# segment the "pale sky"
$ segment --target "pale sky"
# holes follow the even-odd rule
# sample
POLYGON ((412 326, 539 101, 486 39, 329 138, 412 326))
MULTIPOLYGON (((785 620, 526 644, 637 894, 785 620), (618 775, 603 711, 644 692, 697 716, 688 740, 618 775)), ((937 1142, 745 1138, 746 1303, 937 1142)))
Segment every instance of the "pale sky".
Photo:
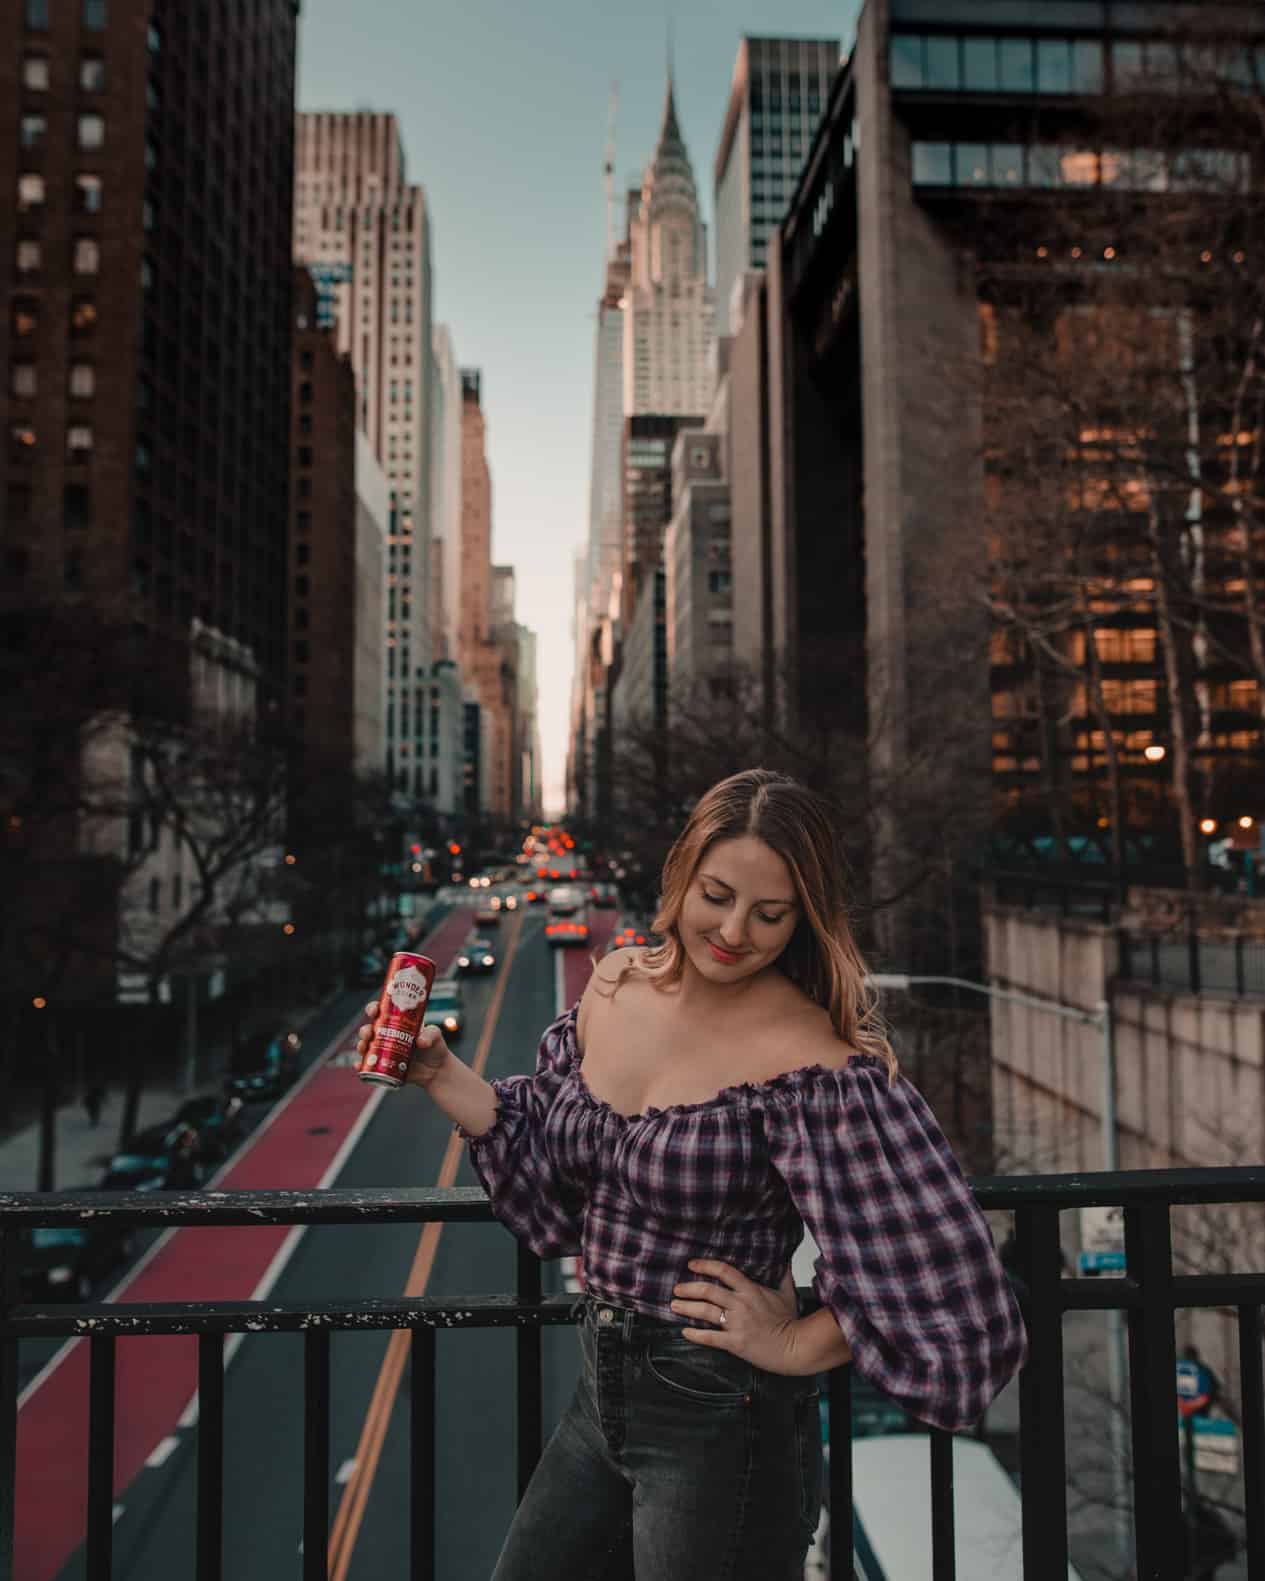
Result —
POLYGON ((602 169, 612 82, 618 82, 616 189, 635 184, 654 149, 663 102, 670 15, 678 111, 711 235, 711 168, 741 34, 837 37, 846 51, 851 42, 858 0, 690 0, 646 6, 595 0, 302 0, 299 28, 299 103, 301 110, 393 110, 401 122, 409 180, 425 187, 431 212, 435 320, 449 324, 460 365, 480 368, 493 488, 493 560, 517 568, 517 618, 538 633, 539 711, 546 805, 562 806, 573 654, 572 569, 574 550, 587 539, 594 315, 602 275, 605 223, 602 169))

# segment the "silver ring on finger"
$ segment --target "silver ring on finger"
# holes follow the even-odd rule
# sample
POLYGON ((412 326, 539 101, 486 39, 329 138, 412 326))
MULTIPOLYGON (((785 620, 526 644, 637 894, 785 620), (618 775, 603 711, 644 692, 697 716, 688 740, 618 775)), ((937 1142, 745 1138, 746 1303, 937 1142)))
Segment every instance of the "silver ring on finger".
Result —
POLYGON ((727 1311, 722 1307, 718 1308, 720 1314, 719 1319, 720 1327, 727 1327, 727 1311))

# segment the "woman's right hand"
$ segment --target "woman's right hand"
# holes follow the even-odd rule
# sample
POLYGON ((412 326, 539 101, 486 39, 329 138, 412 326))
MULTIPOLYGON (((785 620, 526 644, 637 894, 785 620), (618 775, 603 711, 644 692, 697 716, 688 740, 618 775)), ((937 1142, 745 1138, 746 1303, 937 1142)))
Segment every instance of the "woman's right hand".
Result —
MULTIPOLYGON (((405 1082, 427 1088, 448 1060, 450 1053, 439 1029, 432 1026, 423 1026, 418 1037, 415 1050, 405 1082)), ((380 1012, 380 1001, 372 1001, 365 1007, 369 1022, 359 1028, 356 1047, 358 1057, 362 1058, 373 1035, 373 1024, 380 1012)))

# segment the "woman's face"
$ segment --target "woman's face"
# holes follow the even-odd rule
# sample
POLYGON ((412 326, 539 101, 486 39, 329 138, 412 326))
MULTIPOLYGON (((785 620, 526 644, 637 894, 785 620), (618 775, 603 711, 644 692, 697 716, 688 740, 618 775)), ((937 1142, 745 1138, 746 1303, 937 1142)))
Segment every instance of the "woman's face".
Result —
POLYGON ((736 983, 752 976, 777 959, 792 937, 801 912, 790 872, 784 860, 759 838, 748 835, 716 842, 706 851, 689 885, 678 924, 683 946, 691 963, 704 978, 719 985, 736 983))

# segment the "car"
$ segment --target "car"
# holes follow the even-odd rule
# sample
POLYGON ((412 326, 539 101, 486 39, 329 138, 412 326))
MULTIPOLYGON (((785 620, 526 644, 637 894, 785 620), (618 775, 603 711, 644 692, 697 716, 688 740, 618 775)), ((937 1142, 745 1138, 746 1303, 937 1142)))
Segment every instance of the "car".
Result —
POLYGON ((587 920, 582 916, 567 915, 563 916, 553 915, 547 923, 545 929, 546 939, 551 947, 585 945, 589 942, 590 932, 587 920))
POLYGON ((642 946, 650 943, 650 937, 647 930, 633 925, 625 925, 614 932, 608 945, 608 952, 618 949, 633 946, 642 946))
POLYGON ((584 907, 584 894, 578 887, 566 885, 552 887, 548 892, 548 902, 553 916, 573 915, 584 907))
POLYGON ((528 904, 540 904, 544 902, 546 898, 545 891, 539 888, 532 888, 527 890, 524 898, 528 904))
POLYGON ((225 1085, 225 1098, 237 1097, 246 1102, 274 1100, 289 1086, 298 1074, 298 1053, 302 1041, 296 1030, 277 1032, 261 1046, 258 1042, 236 1057, 225 1085))
POLYGON ((475 922, 478 927, 495 927, 500 925, 500 911, 489 906, 482 906, 475 911, 475 922))
POLYGON ((618 901, 614 885, 604 881, 599 881, 591 885, 589 892, 590 903, 595 907, 606 909, 617 907, 618 901))
POLYGON ((439 978, 433 985, 424 1015, 424 1025, 439 1027, 447 1044, 459 1040, 464 1030, 464 996, 459 982, 450 978, 439 978))
POLYGON ((203 1170, 198 1158, 198 1133, 192 1125, 170 1119, 134 1134, 112 1157, 98 1184, 100 1190, 127 1191, 177 1190, 196 1188, 202 1184, 203 1170))
POLYGON ((519 898, 513 894, 509 894, 503 898, 503 909, 508 912, 517 911, 519 904, 519 898))
POLYGON ((496 965, 494 947, 491 940, 482 936, 476 935, 468 939, 457 959, 458 969, 462 972, 480 972, 485 973, 493 971, 496 965))
POLYGON ((103 1223, 88 1225, 36 1227, 20 1237, 18 1283, 22 1302, 66 1301, 90 1301, 95 1286, 113 1270, 131 1259, 136 1249, 137 1233, 134 1227, 103 1223))

